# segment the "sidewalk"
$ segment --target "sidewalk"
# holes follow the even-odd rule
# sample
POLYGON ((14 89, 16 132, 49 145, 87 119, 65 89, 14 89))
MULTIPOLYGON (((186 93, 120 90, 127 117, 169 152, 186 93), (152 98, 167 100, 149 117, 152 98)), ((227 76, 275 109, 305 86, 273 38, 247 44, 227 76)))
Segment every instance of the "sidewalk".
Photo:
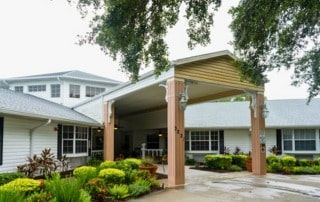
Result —
MULTIPOLYGON (((156 192, 132 201, 141 202, 158 202, 162 201, 171 202, 176 202, 181 201, 188 202, 199 201, 197 202, 216 201, 226 202, 229 201, 272 201, 288 201, 292 202, 311 201, 320 201, 320 175, 290 175, 268 174, 265 176, 255 176, 246 171, 241 172, 219 173, 202 171, 191 169, 186 165, 185 170, 186 182, 184 186, 173 188, 167 188, 162 191, 156 192)), ((159 173, 167 173, 167 168, 159 165, 158 170, 159 173)), ((164 183, 166 188, 167 180, 161 180, 161 183, 164 183)))

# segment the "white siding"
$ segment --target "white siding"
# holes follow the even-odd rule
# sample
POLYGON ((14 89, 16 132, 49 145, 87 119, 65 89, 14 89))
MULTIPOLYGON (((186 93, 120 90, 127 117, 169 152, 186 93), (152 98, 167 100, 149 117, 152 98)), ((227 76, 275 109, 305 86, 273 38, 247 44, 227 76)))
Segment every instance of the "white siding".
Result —
POLYGON ((224 130, 224 144, 226 147, 230 149, 230 153, 234 153, 235 152, 235 148, 238 147, 240 148, 242 152, 247 153, 250 151, 251 151, 251 137, 248 129, 226 129, 228 130, 224 130))
MULTIPOLYGON (((46 122, 35 121, 31 121, 26 119, 6 117, 5 116, 4 121, 3 161, 3 165, 0 166, 0 172, 12 172, 17 170, 17 166, 25 163, 27 158, 30 154, 30 129, 46 122)), ((34 153, 39 155, 44 148, 50 148, 56 157, 57 151, 57 132, 54 131, 54 127, 58 124, 51 124, 38 129, 34 131, 34 137, 33 135, 34 145, 34 153)))
POLYGON ((102 97, 101 99, 97 99, 87 103, 75 108, 74 109, 79 112, 86 115, 87 116, 101 123, 105 122, 104 121, 103 114, 104 110, 104 106, 102 101, 102 97))

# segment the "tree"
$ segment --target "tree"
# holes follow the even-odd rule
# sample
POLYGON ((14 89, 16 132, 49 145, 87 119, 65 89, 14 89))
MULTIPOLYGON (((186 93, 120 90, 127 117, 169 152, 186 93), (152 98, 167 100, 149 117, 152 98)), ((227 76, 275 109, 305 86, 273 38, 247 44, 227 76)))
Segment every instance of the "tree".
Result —
POLYGON ((284 68, 294 68, 293 85, 299 85, 303 83, 308 84, 309 100, 320 93, 320 0, 272 0, 268 1, 262 0, 241 0, 238 6, 231 9, 230 12, 234 18, 231 26, 234 36, 234 45, 236 52, 240 59, 236 63, 243 77, 258 85, 262 84, 268 80, 264 73, 269 70, 284 68))
POLYGON ((121 68, 130 75, 132 81, 138 81, 139 71, 142 64, 148 65, 152 61, 155 67, 154 71, 157 76, 162 72, 169 69, 171 64, 168 58, 168 47, 164 39, 168 29, 173 26, 178 22, 180 9, 183 2, 186 6, 185 15, 188 21, 187 33, 190 39, 188 43, 189 48, 193 48, 198 44, 205 45, 210 43, 210 28, 213 24, 213 19, 214 13, 221 4, 221 0, 103 0, 78 0, 78 6, 83 13, 87 13, 88 8, 92 8, 94 12, 91 25, 92 30, 80 43, 87 42, 98 44, 105 53, 110 55, 114 59, 121 58, 121 68))

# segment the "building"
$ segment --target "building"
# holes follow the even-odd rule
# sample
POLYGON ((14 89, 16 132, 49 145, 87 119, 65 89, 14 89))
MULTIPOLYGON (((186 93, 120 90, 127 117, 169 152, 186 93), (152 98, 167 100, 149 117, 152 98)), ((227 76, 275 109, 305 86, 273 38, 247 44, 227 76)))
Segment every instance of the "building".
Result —
POLYGON ((17 166, 25 163, 28 156, 39 155, 43 149, 50 148, 57 158, 66 153, 71 159, 71 167, 83 164, 87 162, 90 150, 89 145, 90 136, 95 129, 101 126, 98 122, 76 111, 64 106, 31 95, 20 93, 10 90, 0 88, 0 172, 11 172, 17 170, 17 166))
POLYGON ((49 100, 53 102, 61 104, 67 106, 72 106, 97 95, 120 84, 121 82, 91 74, 75 70, 74 71, 70 71, 36 75, 20 77, 11 78, 5 79, 0 82, 0 87, 4 88, 5 87, 18 92, 26 93, 49 100))
MULTIPOLYGON (((253 174, 265 175, 265 157, 268 153, 268 149, 275 145, 281 150, 282 154, 294 155, 299 158, 317 158, 320 154, 319 132, 320 126, 320 100, 315 99, 307 106, 305 100, 286 100, 264 101, 264 87, 252 85, 248 81, 242 80, 232 63, 234 56, 227 50, 173 61, 172 68, 157 77, 151 72, 143 75, 137 83, 126 82, 118 85, 95 96, 74 105, 72 109, 64 108, 75 113, 79 112, 88 119, 83 125, 90 131, 80 140, 79 145, 90 143, 86 151, 81 154, 74 153, 77 140, 68 136, 69 131, 75 131, 78 121, 76 117, 70 116, 66 124, 61 118, 55 122, 56 134, 47 142, 57 142, 57 154, 66 154, 82 163, 89 156, 103 152, 104 159, 113 160, 118 154, 131 155, 137 148, 141 148, 142 143, 146 143, 148 149, 165 149, 168 153, 168 169, 169 187, 184 183, 184 160, 186 155, 199 161, 207 154, 224 153, 226 147, 232 152, 238 147, 245 153, 251 152, 253 160, 253 174), (227 97, 237 96, 247 94, 253 102, 236 102, 224 103, 211 101, 227 97), (266 105, 271 114, 266 118, 263 112, 266 105)), ((28 107, 36 111, 38 103, 18 99, 20 103, 27 103, 28 107)), ((16 115, 24 118, 24 112, 22 108, 16 115)), ((51 104, 56 107, 61 105, 48 102, 47 109, 51 104)), ((79 81, 83 86, 87 86, 86 81, 79 81)), ((42 77, 38 76, 39 81, 44 81, 42 77)), ((43 117, 41 113, 33 116, 43 117)), ((68 83, 70 92, 72 83, 68 83)), ((21 120, 16 120, 11 123, 17 123, 21 120)), ((7 102, 6 107, 12 107, 7 102)), ((5 81, 9 83, 10 79, 5 81)))

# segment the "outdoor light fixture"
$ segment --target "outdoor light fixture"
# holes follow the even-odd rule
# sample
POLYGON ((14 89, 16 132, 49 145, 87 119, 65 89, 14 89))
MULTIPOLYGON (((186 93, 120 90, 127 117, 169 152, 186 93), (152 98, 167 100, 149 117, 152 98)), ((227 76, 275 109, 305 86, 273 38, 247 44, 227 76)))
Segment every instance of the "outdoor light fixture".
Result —
POLYGON ((188 85, 186 85, 184 86, 184 90, 181 94, 180 92, 180 99, 179 103, 180 105, 180 109, 183 111, 186 109, 188 100, 189 99, 187 89, 188 91, 188 85))
POLYGON ((262 116, 263 118, 267 118, 269 114, 269 110, 267 109, 266 104, 265 104, 261 106, 262 110, 262 116))

